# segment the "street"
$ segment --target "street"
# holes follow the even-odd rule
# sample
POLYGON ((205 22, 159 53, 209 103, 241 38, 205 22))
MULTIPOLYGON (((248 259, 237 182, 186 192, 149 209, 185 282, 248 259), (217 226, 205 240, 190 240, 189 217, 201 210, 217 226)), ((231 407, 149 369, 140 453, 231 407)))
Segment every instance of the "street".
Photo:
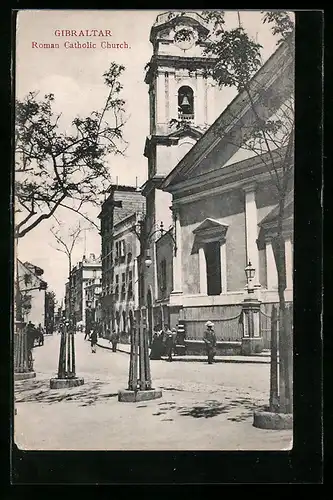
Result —
POLYGON ((253 410, 262 408, 269 403, 269 364, 218 363, 214 364, 183 362, 175 360, 171 363, 161 360, 151 361, 151 367, 153 386, 161 388, 164 394, 161 399, 138 403, 119 403, 117 397, 118 390, 127 388, 128 378, 129 355, 98 347, 96 354, 91 353, 90 342, 84 340, 84 334, 78 332, 75 337, 76 347, 76 375, 84 378, 85 385, 71 389, 50 390, 48 381, 57 374, 60 336, 55 333, 51 336, 45 336, 45 345, 33 349, 35 379, 14 382, 17 413, 14 424, 15 442, 19 448, 27 450, 273 450, 290 449, 293 431, 282 431, 257 429, 252 426, 253 410))

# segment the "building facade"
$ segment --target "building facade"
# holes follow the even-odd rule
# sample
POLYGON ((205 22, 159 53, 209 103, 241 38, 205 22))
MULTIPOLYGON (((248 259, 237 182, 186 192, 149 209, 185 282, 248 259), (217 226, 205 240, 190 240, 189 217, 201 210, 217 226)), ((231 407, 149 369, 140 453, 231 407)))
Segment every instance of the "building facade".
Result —
POLYGON ((72 312, 76 324, 80 323, 84 328, 86 325, 87 315, 87 311, 89 307, 86 300, 86 292, 85 290, 88 283, 92 286, 92 281, 96 287, 100 284, 102 271, 100 258, 95 256, 95 254, 90 254, 89 257, 83 256, 82 261, 72 268, 70 276, 70 282, 66 286, 66 315, 68 318, 70 297, 71 294, 72 312))
POLYGON ((101 311, 100 296, 102 288, 101 281, 102 283, 101 273, 100 269, 99 275, 88 279, 85 286, 85 295, 86 315, 86 319, 85 324, 90 328, 96 323, 101 325, 101 311))
POLYGON ((18 258, 17 263, 16 303, 16 306, 20 311, 25 322, 31 321, 37 327, 40 323, 43 328, 45 327, 45 297, 47 284, 40 278, 44 273, 43 269, 29 262, 22 263, 18 258))
MULTIPOLYGON (((226 318, 238 318, 246 289, 245 268, 250 261, 256 272, 257 295, 263 305, 263 318, 269 315, 271 305, 278 302, 278 278, 276 260, 277 231, 280 195, 277 187, 276 178, 282 179, 287 148, 271 143, 269 150, 256 152, 245 146, 251 141, 251 106, 245 93, 240 93, 164 180, 160 187, 172 195, 172 206, 175 220, 174 229, 177 253, 171 258, 166 249, 166 234, 157 243, 158 261, 157 278, 159 288, 165 290, 164 296, 160 295, 165 308, 169 311, 170 322, 173 326, 180 320, 185 323, 188 336, 199 339, 203 334, 205 321, 209 319, 214 321, 218 338, 226 340, 235 340, 239 338, 239 330, 235 322, 229 329, 226 318)), ((261 104, 261 111, 266 120, 277 115, 281 110, 292 109, 293 95, 279 91, 288 88, 287 80, 293 79, 293 60, 287 47, 282 45, 257 73, 251 83, 254 98, 258 98, 264 88, 273 98, 265 104, 261 104)), ((284 297, 287 302, 293 301, 293 184, 291 175, 285 195, 283 226, 284 249, 283 256, 284 265, 281 275, 285 284, 284 297)), ((293 153, 288 167, 293 173, 293 153)))
POLYGON ((104 332, 108 329, 111 331, 115 329, 126 340, 133 326, 134 312, 137 304, 138 296, 136 289, 138 285, 137 266, 137 259, 140 253, 140 245, 137 233, 139 220, 145 219, 145 199, 137 188, 132 186, 111 185, 109 189, 109 196, 104 202, 99 216, 101 227, 102 251, 102 270, 101 313, 104 332))

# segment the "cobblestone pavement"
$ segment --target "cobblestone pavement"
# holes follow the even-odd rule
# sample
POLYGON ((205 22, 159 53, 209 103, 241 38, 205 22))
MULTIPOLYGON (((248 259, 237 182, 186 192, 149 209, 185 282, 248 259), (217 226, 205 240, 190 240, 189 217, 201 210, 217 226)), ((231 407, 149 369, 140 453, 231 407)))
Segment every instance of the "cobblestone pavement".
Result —
POLYGON ((36 379, 15 382, 15 392, 17 412, 14 423, 15 441, 21 449, 68 450, 251 450, 289 449, 293 431, 274 431, 257 429, 252 426, 253 410, 263 408, 267 404, 269 395, 269 366, 264 364, 243 364, 170 363, 163 361, 151 361, 153 385, 162 389, 163 395, 161 399, 139 403, 120 403, 117 399, 118 390, 127 387, 129 355, 98 348, 96 354, 91 353, 89 342, 85 341, 82 334, 76 334, 77 375, 85 378, 84 386, 68 389, 50 390, 48 380, 56 375, 60 335, 45 338, 45 345, 34 349, 36 379))

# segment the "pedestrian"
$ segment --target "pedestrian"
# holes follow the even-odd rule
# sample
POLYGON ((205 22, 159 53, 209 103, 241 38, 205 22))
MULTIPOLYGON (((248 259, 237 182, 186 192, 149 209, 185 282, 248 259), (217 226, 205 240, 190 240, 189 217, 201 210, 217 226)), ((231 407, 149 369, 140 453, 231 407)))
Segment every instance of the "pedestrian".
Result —
POLYGON ((98 336, 98 333, 96 327, 94 327, 91 332, 90 336, 91 348, 92 353, 96 353, 96 348, 98 336))
POLYGON ((44 331, 41 325, 41 323, 40 322, 37 328, 37 332, 38 344, 40 346, 44 345, 44 331))
POLYGON ((31 321, 29 321, 27 325, 27 341, 28 361, 28 366, 29 370, 33 370, 33 366, 32 349, 34 348, 34 344, 36 336, 36 329, 34 325, 33 325, 31 321))
POLYGON ((166 350, 166 355, 168 356, 168 360, 170 363, 173 359, 172 358, 172 354, 174 349, 175 341, 175 332, 171 331, 167 325, 166 326, 165 330, 166 336, 165 344, 166 350))
POLYGON ((89 340, 90 336, 90 329, 88 324, 86 324, 85 329, 85 333, 84 340, 88 340, 87 339, 89 340))
POLYGON ((153 360, 160 360, 163 350, 163 339, 162 334, 158 331, 155 330, 153 337, 151 346, 150 359, 153 360))
POLYGON ((208 364, 212 364, 214 360, 214 357, 216 353, 216 336, 214 330, 214 325, 211 321, 207 321, 206 325, 205 323, 206 328, 203 339, 205 343, 208 361, 208 364))
POLYGON ((112 347, 112 351, 115 352, 117 351, 117 344, 119 341, 119 333, 116 332, 116 330, 113 330, 110 341, 111 341, 112 347))

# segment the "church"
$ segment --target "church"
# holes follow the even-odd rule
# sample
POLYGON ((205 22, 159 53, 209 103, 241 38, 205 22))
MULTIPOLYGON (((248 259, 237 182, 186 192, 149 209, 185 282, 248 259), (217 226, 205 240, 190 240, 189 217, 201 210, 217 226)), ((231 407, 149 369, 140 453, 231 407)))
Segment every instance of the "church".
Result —
MULTIPOLYGON (((169 13, 158 16, 149 36, 154 50, 148 67, 145 81, 149 87, 150 111, 150 134, 146 140, 144 153, 148 161, 148 179, 141 191, 146 199, 146 232, 149 236, 146 250, 153 264, 145 271, 144 302, 146 306, 149 332, 157 324, 175 325, 180 322, 185 323, 187 338, 202 339, 205 320, 213 320, 218 338, 231 341, 239 339, 239 318, 246 287, 245 268, 250 261, 255 270, 256 292, 262 303, 262 331, 268 348, 270 328, 265 319, 269 317, 271 305, 278 303, 275 239, 277 230, 279 198, 272 174, 275 169, 280 172, 286 147, 271 147, 256 154, 244 145, 249 144, 250 136, 245 137, 244 131, 251 122, 251 106, 245 91, 240 94, 223 110, 221 96, 222 92, 204 72, 215 61, 202 55, 208 28, 199 14, 190 12, 176 17, 169 13), (157 229, 161 221, 165 230, 160 234, 157 229)), ((275 98, 268 101, 265 115, 267 119, 289 109, 293 96, 279 91, 288 87, 286 81, 293 77, 293 60, 288 51, 283 43, 257 73, 251 82, 256 99, 263 88, 275 98)), ((292 302, 293 218, 293 192, 291 186, 286 196, 283 222, 285 295, 286 302, 292 302)))

